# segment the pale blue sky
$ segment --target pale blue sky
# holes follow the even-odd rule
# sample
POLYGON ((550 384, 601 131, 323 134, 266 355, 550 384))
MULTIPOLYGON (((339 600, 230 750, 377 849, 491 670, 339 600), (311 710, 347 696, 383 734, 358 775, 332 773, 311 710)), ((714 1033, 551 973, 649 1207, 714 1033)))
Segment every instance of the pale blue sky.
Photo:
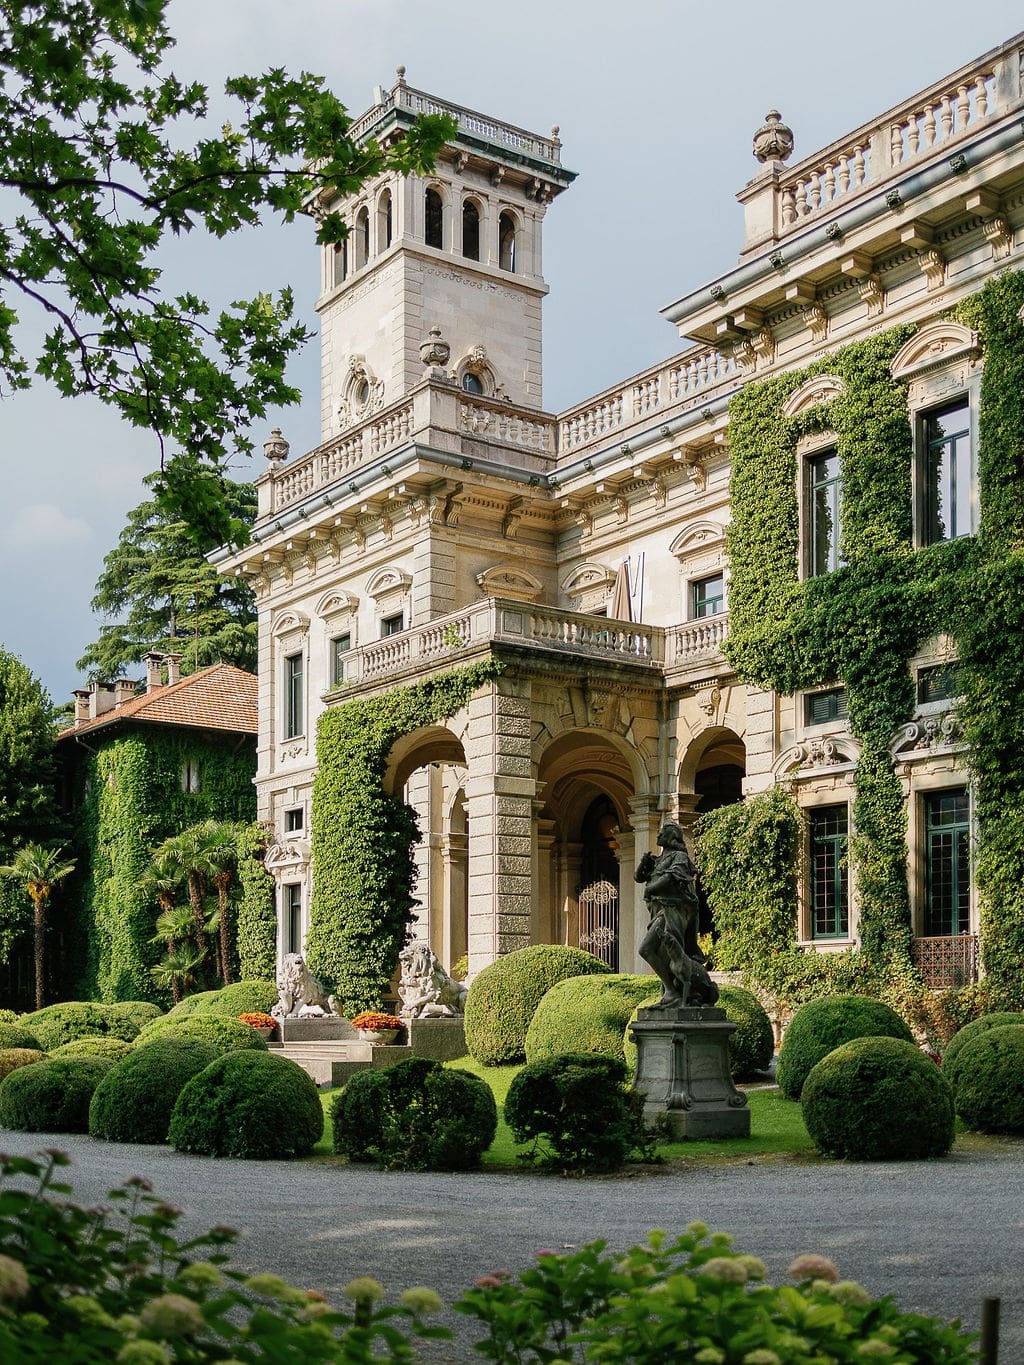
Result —
MULTIPOLYGON (((455 6, 400 0, 170 0, 170 22, 179 42, 170 64, 179 74, 220 86, 225 75, 280 66, 323 73, 355 117, 369 105, 374 84, 391 85, 396 65, 405 63, 411 85, 542 133, 560 124, 564 161, 580 179, 550 207, 545 226, 545 406, 557 411, 681 348, 659 308, 734 264, 741 241, 741 211, 733 196, 755 171, 749 139, 768 108, 777 106, 796 134, 798 160, 1013 35, 1021 25, 1020 0, 990 0, 972 7, 946 0, 919 7, 863 0, 856 7, 787 0, 772 6, 745 0, 719 5, 663 0, 507 0, 455 6)), ((62 702, 79 682, 73 663, 99 628, 87 605, 102 564, 157 457, 155 443, 91 400, 64 401, 41 385, 0 405, 6 451, 4 529, 0 536, 0 642, 20 655, 62 702)), ((188 239, 168 254, 165 284, 171 293, 188 288, 220 302, 291 283, 311 327, 318 266, 309 223, 270 225, 224 244, 188 239)), ((278 418, 296 454, 318 441, 318 356, 314 341, 293 370, 305 401, 278 418)))

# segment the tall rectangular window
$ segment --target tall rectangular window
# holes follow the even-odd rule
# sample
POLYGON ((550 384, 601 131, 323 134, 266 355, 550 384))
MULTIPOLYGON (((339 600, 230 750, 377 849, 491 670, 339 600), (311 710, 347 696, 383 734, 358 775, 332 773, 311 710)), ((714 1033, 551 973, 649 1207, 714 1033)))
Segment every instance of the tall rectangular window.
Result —
POLYGON ((969 401, 964 398, 955 403, 925 415, 922 424, 922 467, 921 512, 924 544, 930 544, 957 539, 972 534, 972 460, 969 401))
POLYGON ((284 661, 285 703, 285 738, 291 738, 304 734, 304 698, 303 657, 301 653, 286 657, 284 661))
POLYGON ((302 919, 301 884, 285 884, 282 888, 285 952, 302 953, 302 919))
POLYGON ((965 787, 928 794, 925 798, 926 877, 923 933, 925 937, 953 935, 970 931, 970 821, 969 796, 965 787))
POLYGON ((845 938, 849 932, 847 851, 848 835, 848 807, 844 804, 811 809, 809 817, 810 831, 810 929, 812 939, 845 938))
POLYGON ((718 574, 691 583, 691 619, 700 619, 721 613, 724 609, 725 598, 724 593, 724 575, 718 574))
POLYGON ((809 577, 833 572, 840 565, 839 550, 840 515, 842 496, 842 485, 838 453, 833 449, 807 459, 807 569, 809 577))
POLYGON ((336 687, 340 686, 345 680, 345 656, 351 649, 351 634, 345 634, 334 638, 331 642, 332 652, 332 684, 336 687))

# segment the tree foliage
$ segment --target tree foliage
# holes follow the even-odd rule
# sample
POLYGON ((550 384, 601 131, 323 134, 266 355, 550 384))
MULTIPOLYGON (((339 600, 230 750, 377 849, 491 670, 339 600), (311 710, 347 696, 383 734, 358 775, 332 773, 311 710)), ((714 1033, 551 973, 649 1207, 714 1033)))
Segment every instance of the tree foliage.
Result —
MULTIPOLYGON (((122 676, 151 650, 180 654, 183 675, 219 661, 255 672, 257 657, 257 630, 254 597, 244 580, 223 578, 207 560, 185 521, 172 517, 160 499, 151 497, 132 510, 116 545, 106 556, 91 605, 94 611, 115 619, 102 626, 97 640, 90 644, 76 666, 98 680, 122 676)), ((256 494, 253 486, 224 482, 224 510, 233 519, 248 527, 256 515, 256 494)))
MULTIPOLYGON (((285 363, 308 336, 294 316, 291 292, 236 302, 218 313, 194 293, 166 296, 160 289, 159 249, 167 239, 200 230, 219 238, 257 224, 268 207, 289 222, 321 187, 348 194, 387 167, 424 170, 453 128, 450 119, 427 115, 388 148, 353 142, 345 109, 316 76, 275 71, 227 80, 233 120, 214 133, 207 125, 211 97, 204 85, 177 77, 165 64, 173 42, 165 21, 166 0, 0 0, 0 183, 20 200, 0 230, 0 378, 11 388, 26 387, 33 371, 52 381, 64 396, 91 393, 158 438, 163 466, 157 496, 215 542, 245 541, 245 527, 223 507, 220 469, 230 453, 252 449, 244 430, 272 406, 297 402, 298 392, 285 381, 285 363), (20 317, 41 311, 51 325, 37 351, 26 348, 20 317)), ((340 217, 329 212, 318 219, 318 240, 331 243, 345 235, 340 217)))

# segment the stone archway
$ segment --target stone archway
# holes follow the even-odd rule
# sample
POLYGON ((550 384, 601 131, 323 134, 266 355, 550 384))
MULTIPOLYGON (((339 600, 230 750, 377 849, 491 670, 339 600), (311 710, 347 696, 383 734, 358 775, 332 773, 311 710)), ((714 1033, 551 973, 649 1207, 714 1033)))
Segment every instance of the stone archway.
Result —
POLYGON ((414 934, 428 942, 446 968, 466 954, 468 941, 468 851, 469 829, 465 796, 466 754, 461 738, 445 725, 433 725, 405 734, 391 747, 382 784, 387 793, 403 798, 416 812, 422 840, 413 852, 416 871, 414 894, 418 902, 414 934))
POLYGON ((539 863, 535 899, 536 941, 564 942, 587 947, 619 970, 632 970, 635 956, 634 838, 631 821, 635 800, 647 792, 647 774, 639 754, 621 737, 593 729, 576 729, 564 732, 547 745, 538 761, 539 817, 539 863), (610 927, 614 941, 604 942, 610 927), (586 923, 581 923, 581 896, 586 923))

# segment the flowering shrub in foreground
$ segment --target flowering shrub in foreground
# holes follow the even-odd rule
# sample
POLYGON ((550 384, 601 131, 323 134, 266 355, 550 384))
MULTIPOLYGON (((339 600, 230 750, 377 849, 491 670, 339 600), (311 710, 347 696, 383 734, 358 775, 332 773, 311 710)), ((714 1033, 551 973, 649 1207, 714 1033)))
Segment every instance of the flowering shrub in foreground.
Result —
POLYGON ((675 1241, 662 1232, 652 1232, 647 1243, 622 1255, 606 1253, 606 1242, 596 1241, 571 1254, 539 1251, 536 1265, 515 1278, 500 1270, 481 1277, 454 1307, 482 1323, 487 1331, 475 1348, 487 1360, 519 1365, 597 1362, 619 1365, 664 1365, 671 1360, 699 1365, 894 1365, 968 1365, 978 1359, 972 1340, 958 1325, 902 1312, 890 1297, 873 1300, 858 1283, 840 1281, 834 1264, 822 1256, 798 1256, 789 1269, 797 1285, 774 1287, 763 1284, 766 1268, 758 1258, 733 1252, 730 1238, 695 1222, 675 1241))
POLYGON ((109 1195, 118 1208, 85 1210, 66 1199, 71 1187, 55 1178, 69 1158, 54 1150, 35 1158, 0 1156, 0 1360, 27 1365, 185 1365, 216 1361, 268 1365, 369 1365, 375 1361, 415 1361, 414 1337, 448 1337, 446 1330, 425 1325, 424 1316, 440 1309, 441 1301, 431 1289, 409 1289, 395 1306, 384 1305, 381 1285, 363 1276, 343 1291, 350 1304, 345 1310, 334 1310, 319 1295, 294 1288, 274 1274, 245 1275, 228 1267, 224 1250, 236 1233, 223 1227, 190 1239, 177 1234, 181 1213, 150 1194, 148 1183, 135 1177, 109 1195))

